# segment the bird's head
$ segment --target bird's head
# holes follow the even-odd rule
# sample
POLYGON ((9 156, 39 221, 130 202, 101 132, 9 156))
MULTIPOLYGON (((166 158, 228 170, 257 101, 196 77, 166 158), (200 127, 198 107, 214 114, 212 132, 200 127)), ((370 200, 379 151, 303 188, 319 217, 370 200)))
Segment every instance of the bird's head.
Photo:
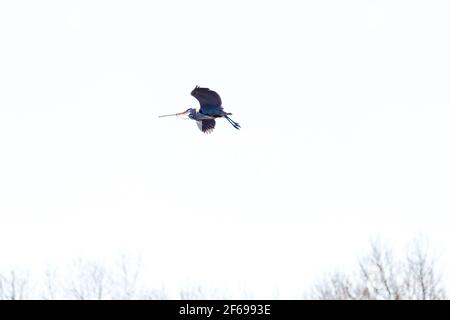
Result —
POLYGON ((196 110, 197 109, 191 108, 189 108, 185 111, 177 114, 177 115, 182 117, 184 118, 189 117, 191 114, 195 114, 196 110))

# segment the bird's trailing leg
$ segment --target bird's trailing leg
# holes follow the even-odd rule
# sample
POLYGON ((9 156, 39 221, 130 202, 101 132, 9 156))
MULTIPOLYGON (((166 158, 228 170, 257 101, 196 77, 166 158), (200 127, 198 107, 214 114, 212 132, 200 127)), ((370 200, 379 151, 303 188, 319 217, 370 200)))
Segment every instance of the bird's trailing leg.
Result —
POLYGON ((232 113, 227 113, 229 114, 225 115, 225 117, 233 126, 235 128, 239 130, 240 129, 240 125, 236 122, 234 121, 229 117, 227 116, 232 113))

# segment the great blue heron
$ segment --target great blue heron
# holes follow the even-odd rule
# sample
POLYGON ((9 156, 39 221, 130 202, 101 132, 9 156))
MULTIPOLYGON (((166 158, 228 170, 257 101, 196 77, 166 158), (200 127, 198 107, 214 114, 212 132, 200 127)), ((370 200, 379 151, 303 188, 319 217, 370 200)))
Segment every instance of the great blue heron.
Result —
POLYGON ((230 118, 231 113, 228 113, 223 110, 221 98, 216 92, 211 90, 208 88, 202 88, 197 85, 191 93, 191 95, 199 101, 200 105, 198 113, 195 108, 190 108, 183 112, 174 114, 163 115, 158 117, 177 116, 187 116, 191 119, 196 121, 200 130, 205 133, 211 133, 215 127, 216 122, 215 118, 225 117, 236 129, 240 129, 240 125, 230 118))

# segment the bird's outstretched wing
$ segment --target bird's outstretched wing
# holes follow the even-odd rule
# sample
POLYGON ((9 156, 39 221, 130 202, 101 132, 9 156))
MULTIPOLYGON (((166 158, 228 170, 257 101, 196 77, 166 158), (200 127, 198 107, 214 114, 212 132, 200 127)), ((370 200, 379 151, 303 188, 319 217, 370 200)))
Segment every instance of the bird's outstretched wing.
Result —
POLYGON ((222 102, 220 97, 216 92, 211 90, 208 88, 202 88, 197 86, 191 93, 192 96, 196 98, 199 102, 201 106, 201 108, 205 106, 213 106, 217 108, 221 108, 222 102))
POLYGON ((200 120, 196 121, 197 125, 202 132, 207 133, 211 133, 215 127, 216 122, 215 121, 214 119, 206 119, 204 120, 200 120))

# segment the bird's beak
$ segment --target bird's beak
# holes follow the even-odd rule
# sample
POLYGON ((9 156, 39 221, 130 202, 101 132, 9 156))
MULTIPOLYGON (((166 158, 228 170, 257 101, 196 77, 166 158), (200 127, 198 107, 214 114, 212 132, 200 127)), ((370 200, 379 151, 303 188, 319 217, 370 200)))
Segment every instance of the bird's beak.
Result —
POLYGON ((162 115, 158 116, 161 118, 161 117, 176 116, 182 115, 184 113, 175 113, 177 114, 172 114, 162 115))

